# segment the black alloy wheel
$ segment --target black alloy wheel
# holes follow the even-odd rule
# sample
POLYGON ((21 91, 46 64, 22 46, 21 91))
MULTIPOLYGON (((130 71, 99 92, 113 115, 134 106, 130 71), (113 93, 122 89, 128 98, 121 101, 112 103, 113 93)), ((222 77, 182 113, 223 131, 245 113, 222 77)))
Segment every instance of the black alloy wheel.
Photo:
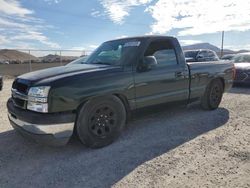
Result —
POLYGON ((112 131, 114 128, 115 124, 117 121, 117 115, 112 107, 107 104, 98 107, 91 112, 90 114, 92 114, 89 119, 88 125, 91 132, 95 135, 99 137, 105 137, 109 135, 112 131))
POLYGON ((126 111, 125 107, 122 101, 117 97, 112 95, 110 96, 100 97, 92 99, 84 104, 79 111, 76 123, 76 128, 77 134, 82 143, 89 147, 94 148, 98 148, 103 147, 112 143, 120 134, 125 124, 126 120, 126 111))

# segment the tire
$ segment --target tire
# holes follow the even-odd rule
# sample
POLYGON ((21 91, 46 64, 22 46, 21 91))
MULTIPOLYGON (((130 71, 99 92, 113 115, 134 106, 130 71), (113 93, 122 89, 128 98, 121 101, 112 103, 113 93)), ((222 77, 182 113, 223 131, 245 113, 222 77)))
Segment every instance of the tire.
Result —
POLYGON ((79 111, 77 120, 76 124, 76 128, 78 136, 82 143, 88 147, 93 148, 100 148, 108 145, 112 143, 120 134, 125 124, 126 120, 126 110, 122 102, 118 97, 114 96, 106 96, 108 97, 96 98, 85 103, 79 111))
POLYGON ((208 110, 213 110, 217 109, 220 104, 223 94, 224 91, 223 84, 220 80, 216 79, 217 80, 214 80, 208 85, 204 94, 201 100, 201 105, 203 109, 208 110))

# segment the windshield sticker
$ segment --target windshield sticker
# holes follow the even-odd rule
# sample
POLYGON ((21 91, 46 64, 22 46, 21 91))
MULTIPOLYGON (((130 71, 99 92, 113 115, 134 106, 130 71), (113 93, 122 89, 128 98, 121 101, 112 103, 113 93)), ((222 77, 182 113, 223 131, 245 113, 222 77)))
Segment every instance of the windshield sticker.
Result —
POLYGON ((142 42, 138 41, 134 41, 132 42, 128 42, 124 44, 124 47, 136 47, 140 46, 140 43, 142 42))

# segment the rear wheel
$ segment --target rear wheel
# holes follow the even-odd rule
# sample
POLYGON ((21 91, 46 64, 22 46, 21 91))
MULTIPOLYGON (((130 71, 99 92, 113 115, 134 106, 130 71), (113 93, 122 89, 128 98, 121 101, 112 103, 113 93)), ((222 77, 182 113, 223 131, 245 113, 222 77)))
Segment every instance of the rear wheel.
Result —
POLYGON ((115 96, 109 96, 107 97, 97 98, 89 101, 85 104, 83 106, 80 110, 78 115, 77 124, 76 122, 77 133, 82 143, 89 147, 94 148, 98 148, 103 147, 110 144, 120 135, 121 131, 125 124, 126 118, 126 111, 124 106, 120 99, 115 96))
POLYGON ((211 110, 217 109, 220 104, 223 94, 223 85, 221 81, 217 79, 211 82, 206 89, 206 90, 203 97, 202 96, 201 105, 204 109, 211 110))

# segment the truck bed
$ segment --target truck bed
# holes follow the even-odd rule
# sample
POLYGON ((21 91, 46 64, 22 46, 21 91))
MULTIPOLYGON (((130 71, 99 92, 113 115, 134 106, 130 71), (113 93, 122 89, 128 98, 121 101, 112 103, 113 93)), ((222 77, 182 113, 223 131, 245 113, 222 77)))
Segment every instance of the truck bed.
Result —
POLYGON ((207 84, 215 77, 221 77, 224 84, 224 91, 226 91, 230 88, 233 81, 233 76, 234 74, 233 69, 234 65, 232 63, 223 61, 215 61, 211 62, 191 62, 186 64, 188 65, 190 72, 190 99, 200 97, 203 92, 204 94, 207 84))

